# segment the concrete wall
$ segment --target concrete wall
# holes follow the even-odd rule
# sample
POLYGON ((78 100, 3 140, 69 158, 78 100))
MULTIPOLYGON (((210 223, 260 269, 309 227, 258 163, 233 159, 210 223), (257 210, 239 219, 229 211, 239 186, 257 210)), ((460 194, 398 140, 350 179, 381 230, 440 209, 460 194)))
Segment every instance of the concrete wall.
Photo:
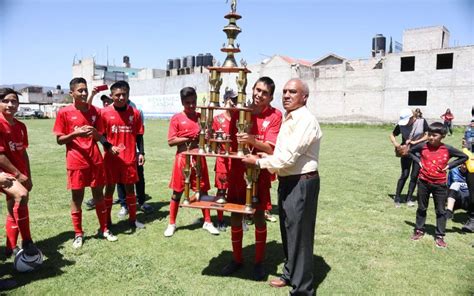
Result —
POLYGON ((450 34, 448 30, 443 26, 439 26, 435 27, 429 27, 412 29, 408 29, 404 31, 403 38, 403 52, 411 51, 428 50, 445 48, 449 47, 449 38, 450 34))

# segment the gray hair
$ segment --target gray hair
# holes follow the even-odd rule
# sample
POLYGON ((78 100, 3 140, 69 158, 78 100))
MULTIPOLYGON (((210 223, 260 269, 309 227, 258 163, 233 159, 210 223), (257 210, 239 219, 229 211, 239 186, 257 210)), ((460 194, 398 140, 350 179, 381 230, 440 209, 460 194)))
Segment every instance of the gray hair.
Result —
POLYGON ((308 84, 304 81, 298 78, 293 78, 288 81, 288 82, 293 81, 299 81, 301 83, 302 87, 303 94, 309 96, 309 88, 308 84))

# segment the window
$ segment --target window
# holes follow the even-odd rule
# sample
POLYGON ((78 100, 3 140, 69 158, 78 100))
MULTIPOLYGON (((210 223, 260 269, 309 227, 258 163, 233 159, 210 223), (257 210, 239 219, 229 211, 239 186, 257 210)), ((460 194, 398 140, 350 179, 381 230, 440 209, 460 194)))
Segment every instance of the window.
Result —
POLYGON ((415 58, 414 56, 411 56, 407 57, 401 57, 401 66, 400 70, 401 72, 410 71, 414 71, 415 69, 415 58))
POLYGON ((408 105, 411 106, 426 106, 427 104, 427 91, 409 91, 408 96, 408 105))
POLYGON ((445 54, 438 54, 437 57, 437 61, 436 68, 437 70, 446 69, 452 69, 453 65, 453 53, 449 53, 445 54))

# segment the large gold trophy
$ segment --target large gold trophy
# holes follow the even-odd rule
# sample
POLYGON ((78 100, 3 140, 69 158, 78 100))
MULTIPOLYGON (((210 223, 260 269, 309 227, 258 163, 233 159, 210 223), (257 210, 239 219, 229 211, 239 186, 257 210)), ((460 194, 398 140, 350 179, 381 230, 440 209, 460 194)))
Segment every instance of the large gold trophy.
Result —
POLYGON ((242 159, 250 150, 244 145, 239 143, 236 151, 231 151, 231 135, 224 135, 221 130, 216 131, 212 130, 212 126, 214 110, 226 110, 231 109, 238 112, 238 119, 236 125, 238 133, 249 132, 251 127, 251 110, 246 105, 246 97, 247 75, 250 71, 246 68, 246 62, 241 62, 240 68, 237 64, 234 55, 240 52, 239 45, 235 43, 237 37, 241 30, 237 25, 237 21, 242 17, 236 12, 237 0, 232 0, 231 5, 231 11, 223 17, 230 22, 225 26, 223 30, 227 36, 227 42, 221 49, 227 56, 222 66, 216 66, 208 67, 209 72, 210 98, 208 105, 198 106, 201 111, 201 115, 199 119, 200 130, 198 148, 184 152, 186 156, 185 189, 184 193, 185 199, 181 206, 195 208, 205 208, 250 214, 254 212, 252 205, 252 199, 255 203, 257 178, 258 173, 254 166, 248 166, 245 173, 246 189, 246 205, 241 205, 228 203, 223 199, 216 200, 215 196, 204 196, 197 192, 196 196, 197 200, 190 200, 190 170, 195 168, 197 177, 198 191, 201 172, 200 158, 205 157, 218 157, 242 159), (237 103, 235 107, 220 107, 220 88, 222 84, 222 73, 235 74, 238 92, 237 103), (191 161, 191 157, 196 157, 198 165, 191 168, 188 162, 191 161))

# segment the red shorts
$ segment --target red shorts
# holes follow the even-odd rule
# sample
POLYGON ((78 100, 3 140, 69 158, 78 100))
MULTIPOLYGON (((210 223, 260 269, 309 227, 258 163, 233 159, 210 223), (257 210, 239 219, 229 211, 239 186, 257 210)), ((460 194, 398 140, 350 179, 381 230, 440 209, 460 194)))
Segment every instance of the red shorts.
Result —
MULTIPOLYGON (((227 196, 227 202, 232 203, 244 205, 246 201, 246 182, 244 178, 245 167, 240 160, 234 160, 232 164, 232 168, 229 175, 229 184, 227 196), (238 161, 242 164, 237 163, 238 161)), ((263 211, 272 209, 270 191, 271 185, 268 179, 264 177, 262 178, 259 177, 257 184, 257 195, 259 202, 255 205, 255 209, 263 211)))
POLYGON ((67 188, 70 190, 74 190, 81 189, 87 187, 99 187, 105 185, 105 180, 104 168, 103 164, 99 164, 92 167, 85 169, 71 170, 67 169, 67 188))
MULTIPOLYGON (((174 165, 169 186, 172 190, 176 192, 180 192, 184 191, 185 182, 185 178, 183 172, 185 165, 186 158, 182 153, 178 153, 175 157, 174 165)), ((201 173, 200 188, 201 192, 206 192, 210 189, 210 185, 208 171, 207 163, 205 157, 201 157, 201 173)), ((190 175, 191 189, 196 191, 196 169, 191 167, 191 177, 190 175)), ((192 156, 192 163, 194 167, 197 160, 197 156, 192 156)))
POLYGON ((118 158, 113 158, 112 160, 106 161, 104 160, 106 181, 106 185, 110 185, 119 183, 124 184, 135 184, 139 180, 138 176, 137 167, 137 163, 127 164, 119 161, 118 158))
POLYGON ((216 172, 215 175, 215 187, 218 189, 224 189, 224 190, 228 188, 228 174, 226 173, 220 173, 216 172))

